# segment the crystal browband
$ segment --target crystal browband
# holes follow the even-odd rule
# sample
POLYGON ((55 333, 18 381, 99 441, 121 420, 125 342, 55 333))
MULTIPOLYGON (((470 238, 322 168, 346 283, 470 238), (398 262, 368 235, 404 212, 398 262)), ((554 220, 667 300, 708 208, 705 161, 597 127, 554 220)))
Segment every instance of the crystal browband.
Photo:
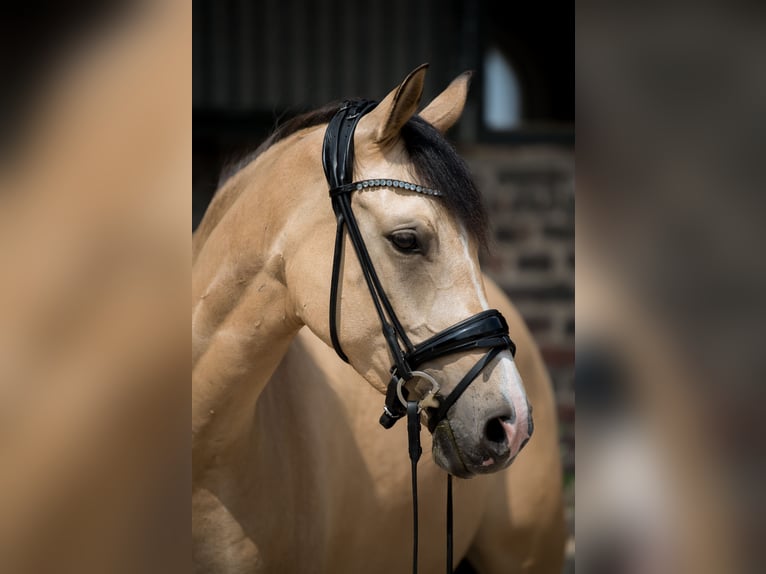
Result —
POLYGON ((429 188, 413 183, 391 179, 367 179, 339 186, 330 190, 330 195, 332 196, 355 191, 360 191, 364 189, 387 187, 399 188, 431 196, 444 196, 441 191, 429 188))

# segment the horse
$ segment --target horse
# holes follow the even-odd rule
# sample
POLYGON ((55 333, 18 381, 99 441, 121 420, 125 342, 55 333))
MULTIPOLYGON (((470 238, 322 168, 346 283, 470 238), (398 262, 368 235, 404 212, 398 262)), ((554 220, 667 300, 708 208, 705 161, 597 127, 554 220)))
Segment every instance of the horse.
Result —
MULTIPOLYGON (((396 572, 406 570, 411 531, 406 522, 409 502, 405 426, 383 429, 374 422, 381 409, 380 394, 391 394, 391 355, 396 355, 371 299, 372 287, 362 261, 351 256, 352 233, 338 234, 321 160, 326 129, 339 109, 332 105, 284 123, 218 191, 193 239, 192 332, 192 525, 194 566, 198 572, 396 572), (330 278, 337 278, 337 310, 330 299, 330 278)), ((512 463, 532 434, 531 407, 510 348, 485 350, 467 349, 427 361, 418 377, 400 378, 397 390, 421 399, 420 419, 430 430, 420 471, 420 512, 428 525, 421 534, 419 563, 422 573, 444 569, 445 559, 439 539, 444 529, 445 472, 474 480, 456 481, 454 549, 458 558, 467 555, 480 572, 560 570, 563 546, 560 510, 560 467, 553 478, 547 474, 558 462, 550 383, 524 324, 491 285, 492 300, 507 311, 515 338, 524 344, 518 356, 536 383, 533 398, 545 404, 545 431, 536 452, 546 453, 543 467, 528 464, 526 474, 497 473, 512 463), (422 380, 438 381, 431 391, 455 391, 479 363, 483 366, 436 425, 426 404, 422 380), (512 514, 533 507, 518 502, 526 494, 541 506, 542 522, 512 514)), ((492 313, 478 262, 485 220, 479 195, 463 162, 442 136, 463 113, 470 75, 463 73, 417 115, 426 68, 422 65, 361 118, 351 136, 356 160, 352 170, 362 177, 385 177, 374 188, 352 193, 359 232, 403 330, 398 337, 427 342, 468 317, 483 318, 492 313)))

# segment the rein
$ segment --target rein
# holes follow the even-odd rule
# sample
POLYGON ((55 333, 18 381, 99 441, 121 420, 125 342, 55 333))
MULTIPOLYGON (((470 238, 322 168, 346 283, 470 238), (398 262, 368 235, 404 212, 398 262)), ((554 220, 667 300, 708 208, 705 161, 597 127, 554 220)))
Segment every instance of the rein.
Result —
MULTIPOLYGON (((393 363, 383 411, 379 422, 385 428, 391 428, 400 418, 407 417, 409 455, 411 460, 413 511, 413 574, 417 574, 418 538, 417 466, 422 450, 420 444, 420 412, 426 408, 428 429, 432 432, 442 420, 448 425, 447 413, 462 394, 488 364, 503 350, 509 349, 515 355, 515 345, 510 339, 507 322, 498 310, 482 311, 444 330, 416 345, 410 341, 381 284, 361 234, 351 206, 351 194, 355 191, 385 187, 399 188, 426 195, 440 197, 442 192, 413 183, 390 179, 353 180, 354 148, 353 135, 359 120, 378 104, 372 101, 360 100, 344 103, 329 123, 325 133, 322 156, 323 166, 337 223, 330 294, 330 336, 336 353, 345 363, 349 361, 341 346, 337 329, 339 279, 343 254, 344 234, 348 234, 362 269, 393 363), (443 356, 476 349, 488 349, 446 397, 439 393, 440 387, 436 380, 417 367, 443 356), (430 381, 432 388, 421 400, 411 400, 405 384, 416 377, 430 381)), ((447 497, 447 573, 452 574, 452 476, 448 474, 447 497)))

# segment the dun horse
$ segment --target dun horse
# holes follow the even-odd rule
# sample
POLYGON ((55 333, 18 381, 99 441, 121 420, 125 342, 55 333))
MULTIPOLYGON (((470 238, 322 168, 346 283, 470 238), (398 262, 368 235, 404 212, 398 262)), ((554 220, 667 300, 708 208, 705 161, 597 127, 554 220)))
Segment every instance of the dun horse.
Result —
POLYGON ((467 556, 481 572, 556 571, 561 562, 560 483, 549 385, 530 339, 517 315, 494 292, 492 301, 507 316, 543 409, 544 427, 539 448, 532 446, 527 475, 490 474, 508 467, 532 434, 531 411, 509 342, 484 325, 505 323, 490 307, 477 259, 485 222, 479 196, 462 161, 441 136, 463 112, 469 77, 462 75, 417 115, 425 72, 421 66, 381 102, 340 120, 354 120, 350 135, 356 159, 349 168, 359 188, 334 187, 334 194, 345 193, 355 217, 331 203, 322 158, 338 106, 325 108, 287 122, 256 153, 255 158, 227 180, 214 199, 194 239, 192 303, 193 359, 193 520, 194 564, 199 572, 406 572, 411 544, 409 473, 404 423, 388 431, 376 424, 386 392, 388 413, 397 408, 396 396, 421 403, 420 419, 432 432, 420 470, 421 572, 444 571, 444 471, 462 478, 479 477, 455 485, 455 554, 467 556), (464 320, 478 335, 471 340, 461 339, 452 326, 464 320), (434 352, 435 345, 452 341, 450 354, 434 352))

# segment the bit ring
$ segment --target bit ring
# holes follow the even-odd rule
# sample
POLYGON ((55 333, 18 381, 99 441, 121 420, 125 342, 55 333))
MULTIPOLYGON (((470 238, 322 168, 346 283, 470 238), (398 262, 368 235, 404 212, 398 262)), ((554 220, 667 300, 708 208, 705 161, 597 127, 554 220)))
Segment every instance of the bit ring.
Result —
MULTIPOLYGON (((431 383, 432 387, 426 394, 425 397, 418 402, 420 411, 423 407, 420 405, 435 395, 440 389, 439 383, 430 375, 422 371, 411 371, 411 375, 410 380, 415 377, 424 379, 431 383)), ((403 378, 399 378, 397 384, 396 391, 399 399, 403 406, 407 407, 407 402, 403 395, 402 388, 405 382, 408 382, 403 378)))

